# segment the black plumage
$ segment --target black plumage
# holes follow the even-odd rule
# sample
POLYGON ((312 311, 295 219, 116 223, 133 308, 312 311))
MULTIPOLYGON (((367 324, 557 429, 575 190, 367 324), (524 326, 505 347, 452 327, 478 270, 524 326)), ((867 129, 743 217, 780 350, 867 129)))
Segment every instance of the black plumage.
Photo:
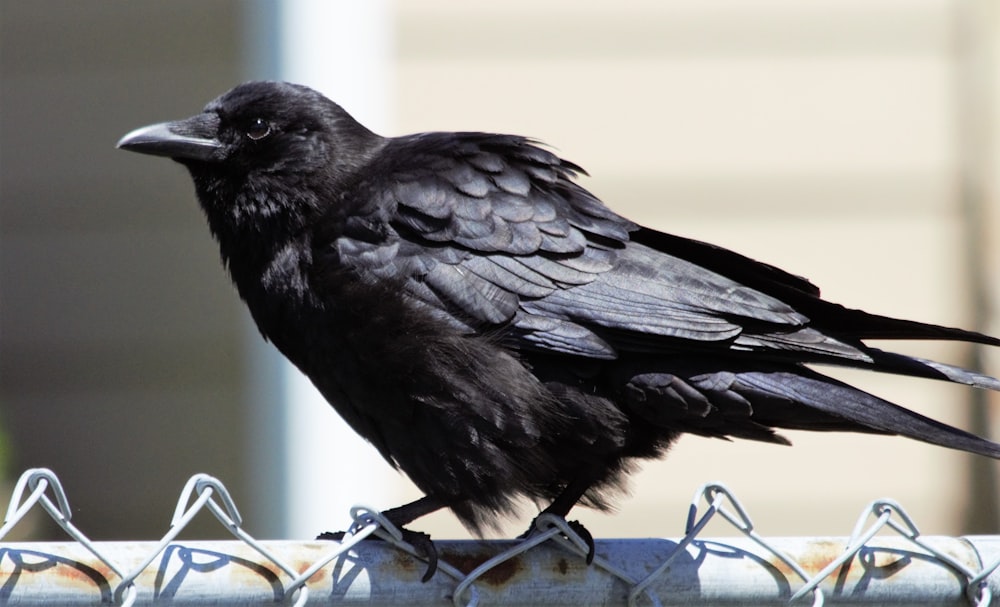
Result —
POLYGON ((416 483, 428 497, 388 512, 399 525, 438 508, 450 507, 468 528, 478 532, 514 510, 518 497, 532 499, 563 516, 578 502, 606 508, 636 459, 659 457, 681 433, 787 443, 775 428, 895 434, 996 458, 1000 445, 939 423, 814 371, 807 364, 830 364, 951 381, 997 390, 1000 380, 960 368, 875 349, 865 339, 946 339, 1000 345, 1000 340, 972 332, 873 315, 826 302, 809 281, 718 247, 638 226, 614 213, 574 180, 583 171, 525 137, 480 133, 428 133, 384 139, 358 124, 343 109, 309 88, 285 83, 247 83, 214 100, 198 116, 133 131, 118 144, 124 149, 171 157, 188 167, 226 267, 262 334, 307 375, 347 422, 416 483))

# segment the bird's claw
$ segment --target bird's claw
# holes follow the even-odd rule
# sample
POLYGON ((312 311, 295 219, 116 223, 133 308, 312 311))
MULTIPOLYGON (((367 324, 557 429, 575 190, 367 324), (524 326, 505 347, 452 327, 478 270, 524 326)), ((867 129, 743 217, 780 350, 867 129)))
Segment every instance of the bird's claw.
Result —
MULTIPOLYGON (((596 548, 593 536, 585 526, 577 520, 569 521, 564 518, 560 517, 567 527, 583 541, 587 548, 585 559, 586 565, 591 565, 595 557, 596 548)), ((521 539, 527 538, 540 530, 537 524, 537 517, 531 524, 527 531, 517 537, 521 539)))
MULTIPOLYGON (((414 531, 401 527, 399 529, 403 541, 407 542, 412 546, 419 557, 427 560, 427 568, 421 579, 422 584, 428 582, 437 571, 439 558, 437 549, 429 534, 414 531)), ((316 540, 342 541, 347 532, 324 532, 317 536, 316 540)), ((373 538, 382 541, 386 541, 383 537, 374 534, 373 538)))
POLYGON ((431 539, 429 534, 414 531, 404 528, 399 528, 403 540, 411 545, 415 550, 418 556, 427 561, 427 568, 421 579, 421 583, 426 583, 433 577, 437 570, 438 564, 438 552, 435 544, 431 539))
POLYGON ((583 524, 576 520, 572 521, 565 521, 570 528, 587 546, 587 552, 585 557, 585 561, 588 566, 592 564, 595 557, 595 543, 592 535, 589 531, 583 524))

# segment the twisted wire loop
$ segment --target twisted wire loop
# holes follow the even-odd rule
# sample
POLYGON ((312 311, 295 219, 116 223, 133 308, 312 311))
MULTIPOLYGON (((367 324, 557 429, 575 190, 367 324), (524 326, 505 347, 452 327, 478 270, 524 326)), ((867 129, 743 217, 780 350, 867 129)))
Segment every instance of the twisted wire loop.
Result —
POLYGON ((977 607, 989 607, 993 598, 992 591, 988 585, 987 580, 992 574, 1000 569, 1000 556, 988 565, 984 567, 977 573, 968 580, 968 584, 966 590, 967 597, 971 604, 977 607))
MULTIPOLYGON (((892 550, 904 550, 949 573, 944 576, 949 584, 947 592, 954 592, 955 582, 962 581, 964 594, 941 600, 962 601, 973 607, 987 607, 995 602, 990 577, 1000 569, 1000 556, 985 564, 973 538, 930 538, 921 535, 910 515, 893 499, 875 500, 864 509, 846 542, 838 539, 834 545, 844 544, 844 550, 817 562, 826 563, 818 572, 800 562, 757 533, 745 507, 722 483, 707 483, 698 489, 690 504, 683 537, 674 542, 665 540, 666 552, 644 553, 639 563, 632 554, 617 552, 614 543, 600 542, 591 567, 581 566, 591 546, 564 518, 543 514, 537 518, 529 535, 515 542, 491 544, 505 547, 481 562, 466 560, 465 572, 442 558, 438 564, 439 576, 433 586, 457 607, 478 607, 486 596, 476 583, 501 578, 513 559, 531 553, 535 566, 551 557, 539 554, 539 546, 547 545, 579 558, 582 577, 564 577, 562 582, 594 588, 593 583, 608 589, 614 585, 615 601, 623 600, 631 607, 647 604, 660 607, 662 594, 695 577, 697 583, 706 572, 691 550, 711 552, 710 547, 726 546, 756 563, 763 557, 784 566, 786 573, 771 570, 770 577, 795 575, 804 583, 789 597, 792 604, 812 594, 812 607, 822 607, 836 587, 854 559, 862 559, 870 552, 889 549, 884 542, 874 541, 878 534, 888 532, 903 539, 892 543, 892 550), (745 539, 715 540, 701 537, 710 520, 723 519, 745 539)), ((108 574, 121 579, 116 585, 93 578, 105 588, 102 602, 131 607, 140 595, 140 578, 157 558, 183 547, 173 542, 201 510, 207 510, 240 542, 261 557, 256 564, 273 576, 274 601, 300 606, 308 602, 310 581, 318 574, 331 575, 330 564, 336 559, 358 560, 363 553, 358 543, 373 536, 396 549, 421 559, 422 553, 404 540, 404 534, 375 509, 357 505, 351 511, 353 523, 339 542, 324 542, 308 546, 306 563, 294 567, 274 551, 283 549, 280 542, 261 543, 244 529, 242 517, 227 488, 217 479, 204 473, 191 476, 181 492, 168 529, 159 541, 144 543, 138 555, 124 557, 112 545, 93 542, 72 523, 68 497, 53 471, 39 467, 25 472, 15 485, 0 532, 0 541, 38 505, 76 542, 107 568, 108 574), (111 553, 133 565, 129 571, 107 555, 111 553), (282 573, 288 581, 278 583, 282 573)), ((0 600, 18 583, 15 577, 0 581, 0 600)), ((20 568, 21 552, 0 549, 0 563, 8 554, 20 568)), ((420 584, 415 580, 400 579, 401 584, 420 584)), ((795 545, 787 550, 800 555, 795 545)), ((463 542, 444 542, 454 547, 463 542)), ((791 544, 777 540, 783 547, 791 544)))
POLYGON ((988 607, 992 600, 992 593, 985 580, 1000 564, 1000 559, 990 567, 978 571, 973 571, 954 558, 923 539, 913 519, 894 499, 880 499, 872 502, 863 510, 849 538, 847 547, 842 555, 832 561, 803 586, 791 599, 794 600, 816 587, 836 570, 856 557, 881 530, 889 529, 935 558, 942 564, 949 567, 966 579, 965 593, 970 605, 977 607, 988 607), (866 528, 865 523, 873 517, 874 521, 866 528))
MULTIPOLYGON (((487 560, 460 579, 453 593, 453 604, 457 607, 476 607, 479 601, 473 582, 505 562, 528 551, 545 542, 554 541, 585 559, 589 550, 588 544, 572 527, 565 519, 549 514, 543 514, 535 519, 532 532, 523 541, 487 560), (462 604, 462 597, 468 589, 470 593, 470 599, 462 604)), ((611 571, 606 562, 595 557, 594 565, 611 571)))
MULTIPOLYGON (((125 579, 124 570, 102 553, 95 544, 71 522, 72 514, 68 499, 61 483, 55 473, 46 468, 34 468, 24 471, 15 485, 3 524, 0 528, 0 540, 23 519, 37 503, 74 540, 83 546, 95 557, 121 578, 125 579), (46 494, 46 489, 51 489, 55 503, 46 494), (22 496, 26 490, 32 491, 22 503, 22 496)), ((122 607, 130 607, 136 602, 137 590, 134 584, 119 584, 120 592, 116 592, 116 600, 120 601, 122 607)))
MULTIPOLYGON (((293 575, 293 579, 289 586, 289 591, 301 587, 303 592, 307 592, 306 582, 333 560, 348 553, 358 543, 381 529, 395 528, 376 511, 362 506, 354 506, 350 512, 354 522, 351 527, 344 535, 340 542, 331 542, 335 547, 300 574, 293 575)), ((384 531, 381 537, 398 548, 406 550, 403 545, 407 546, 412 554, 416 554, 412 547, 402 541, 402 534, 397 529, 395 533, 399 540, 388 540, 385 536, 393 533, 384 531)))
POLYGON ((133 584, 135 580, 173 541, 177 536, 195 517, 203 508, 207 508, 231 534, 254 549, 269 562, 277 566, 293 579, 293 584, 286 589, 282 598, 287 598, 298 592, 294 606, 299 607, 308 600, 308 588, 304 585, 307 578, 300 580, 298 573, 261 544, 241 527, 242 519, 230 493, 219 480, 209 475, 199 473, 189 479, 182 491, 174 512, 169 529, 149 555, 124 578, 117 589, 133 584), (221 506, 215 498, 216 493, 223 504, 221 506), (193 502, 191 497, 197 495, 193 502))
MULTIPOLYGON (((698 538, 700 533, 715 516, 719 515, 738 531, 784 563, 805 581, 809 580, 808 574, 796 561, 769 543, 753 530, 753 523, 740 501, 722 484, 717 482, 704 484, 696 492, 692 500, 685 529, 685 534, 674 548, 657 568, 644 579, 633 586, 628 597, 628 607, 637 606, 640 593, 646 592, 648 587, 669 568, 672 562, 681 554, 698 538), (698 507, 701 499, 708 503, 708 509, 698 518, 698 507), (730 505, 735 512, 728 509, 726 503, 730 505)), ((792 601, 812 589, 814 596, 813 607, 822 607, 824 603, 823 591, 817 587, 795 594, 792 601)))
POLYGON ((71 514, 68 500, 60 482, 51 470, 39 468, 26 471, 16 483, 0 534, 0 540, 38 503, 67 533, 70 537, 82 545, 121 579, 113 593, 114 601, 125 607, 131 607, 137 599, 136 580, 157 557, 164 552, 177 536, 195 517, 202 509, 207 508, 235 537, 255 550, 267 561, 277 566, 292 579, 281 600, 295 596, 294 607, 304 605, 308 599, 308 589, 305 584, 312 574, 326 563, 345 552, 372 532, 374 528, 361 530, 321 559, 318 563, 301 575, 241 528, 242 518, 230 493, 219 480, 206 474, 196 474, 189 479, 182 491, 174 512, 169 530, 146 557, 128 573, 104 555, 91 540, 70 522, 71 514), (44 493, 50 486, 54 495, 55 503, 44 493), (25 500, 20 499, 27 488, 32 492, 25 500))
MULTIPOLYGON (((396 548, 416 558, 421 558, 419 551, 411 544, 404 540, 402 531, 377 510, 364 506, 354 506, 351 510, 351 515, 354 522, 341 543, 341 547, 337 552, 344 553, 363 539, 369 535, 373 535, 396 548), (349 535, 354 535, 349 542, 349 535)), ((438 560, 437 568, 438 572, 446 574, 454 579, 462 581, 467 575, 447 562, 438 560)), ((475 607, 479 602, 479 592, 474 588, 470 588, 470 598, 467 607, 475 607)), ((339 554, 335 554, 318 566, 314 565, 312 569, 318 570, 339 554)), ((454 593, 456 605, 460 605, 458 598, 460 593, 457 589, 454 593)))

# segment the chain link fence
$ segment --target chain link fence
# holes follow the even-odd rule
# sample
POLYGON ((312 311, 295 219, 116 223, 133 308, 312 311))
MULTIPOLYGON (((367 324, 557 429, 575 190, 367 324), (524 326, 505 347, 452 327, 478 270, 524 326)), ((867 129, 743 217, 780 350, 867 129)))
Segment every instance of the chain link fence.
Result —
POLYGON ((585 565, 586 543, 561 518, 541 516, 531 537, 510 541, 438 541, 439 571, 428 583, 419 582, 425 566, 395 528, 371 508, 354 507, 354 523, 340 542, 259 541, 249 534, 228 491, 220 481, 203 473, 191 477, 181 493, 168 532, 157 542, 93 542, 72 523, 69 502, 57 476, 48 469, 27 470, 16 483, 0 533, 0 605, 316 605, 595 605, 836 605, 958 605, 984 607, 1000 603, 1000 536, 924 537, 899 503, 877 499, 864 510, 847 538, 764 538, 756 533, 747 511, 730 491, 717 482, 700 487, 692 500, 684 537, 673 539, 598 540, 593 564, 585 565), (39 506, 64 529, 72 541, 3 543, 3 538, 30 511, 39 506), (177 536, 201 510, 209 510, 236 540, 177 542, 177 536), (712 519, 725 520, 738 534, 732 538, 704 538, 700 534, 712 519))

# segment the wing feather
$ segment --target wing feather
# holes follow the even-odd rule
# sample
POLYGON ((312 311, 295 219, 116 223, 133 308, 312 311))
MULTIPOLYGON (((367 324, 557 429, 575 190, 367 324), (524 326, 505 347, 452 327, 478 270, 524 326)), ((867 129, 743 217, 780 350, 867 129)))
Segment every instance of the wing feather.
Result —
POLYGON ((858 348, 805 328, 809 320, 781 300, 681 258, 628 239, 637 226, 610 211, 599 200, 571 180, 582 170, 521 137, 476 134, 431 133, 393 141, 404 149, 390 156, 408 163, 385 172, 393 187, 375 189, 386 197, 379 206, 392 209, 392 226, 401 245, 389 253, 367 254, 368 265, 394 256, 385 271, 403 279, 411 296, 443 313, 460 315, 463 326, 500 330, 516 338, 521 347, 600 358, 615 357, 622 351, 675 351, 684 339, 702 347, 743 350, 801 351, 848 359, 865 360, 858 348))

